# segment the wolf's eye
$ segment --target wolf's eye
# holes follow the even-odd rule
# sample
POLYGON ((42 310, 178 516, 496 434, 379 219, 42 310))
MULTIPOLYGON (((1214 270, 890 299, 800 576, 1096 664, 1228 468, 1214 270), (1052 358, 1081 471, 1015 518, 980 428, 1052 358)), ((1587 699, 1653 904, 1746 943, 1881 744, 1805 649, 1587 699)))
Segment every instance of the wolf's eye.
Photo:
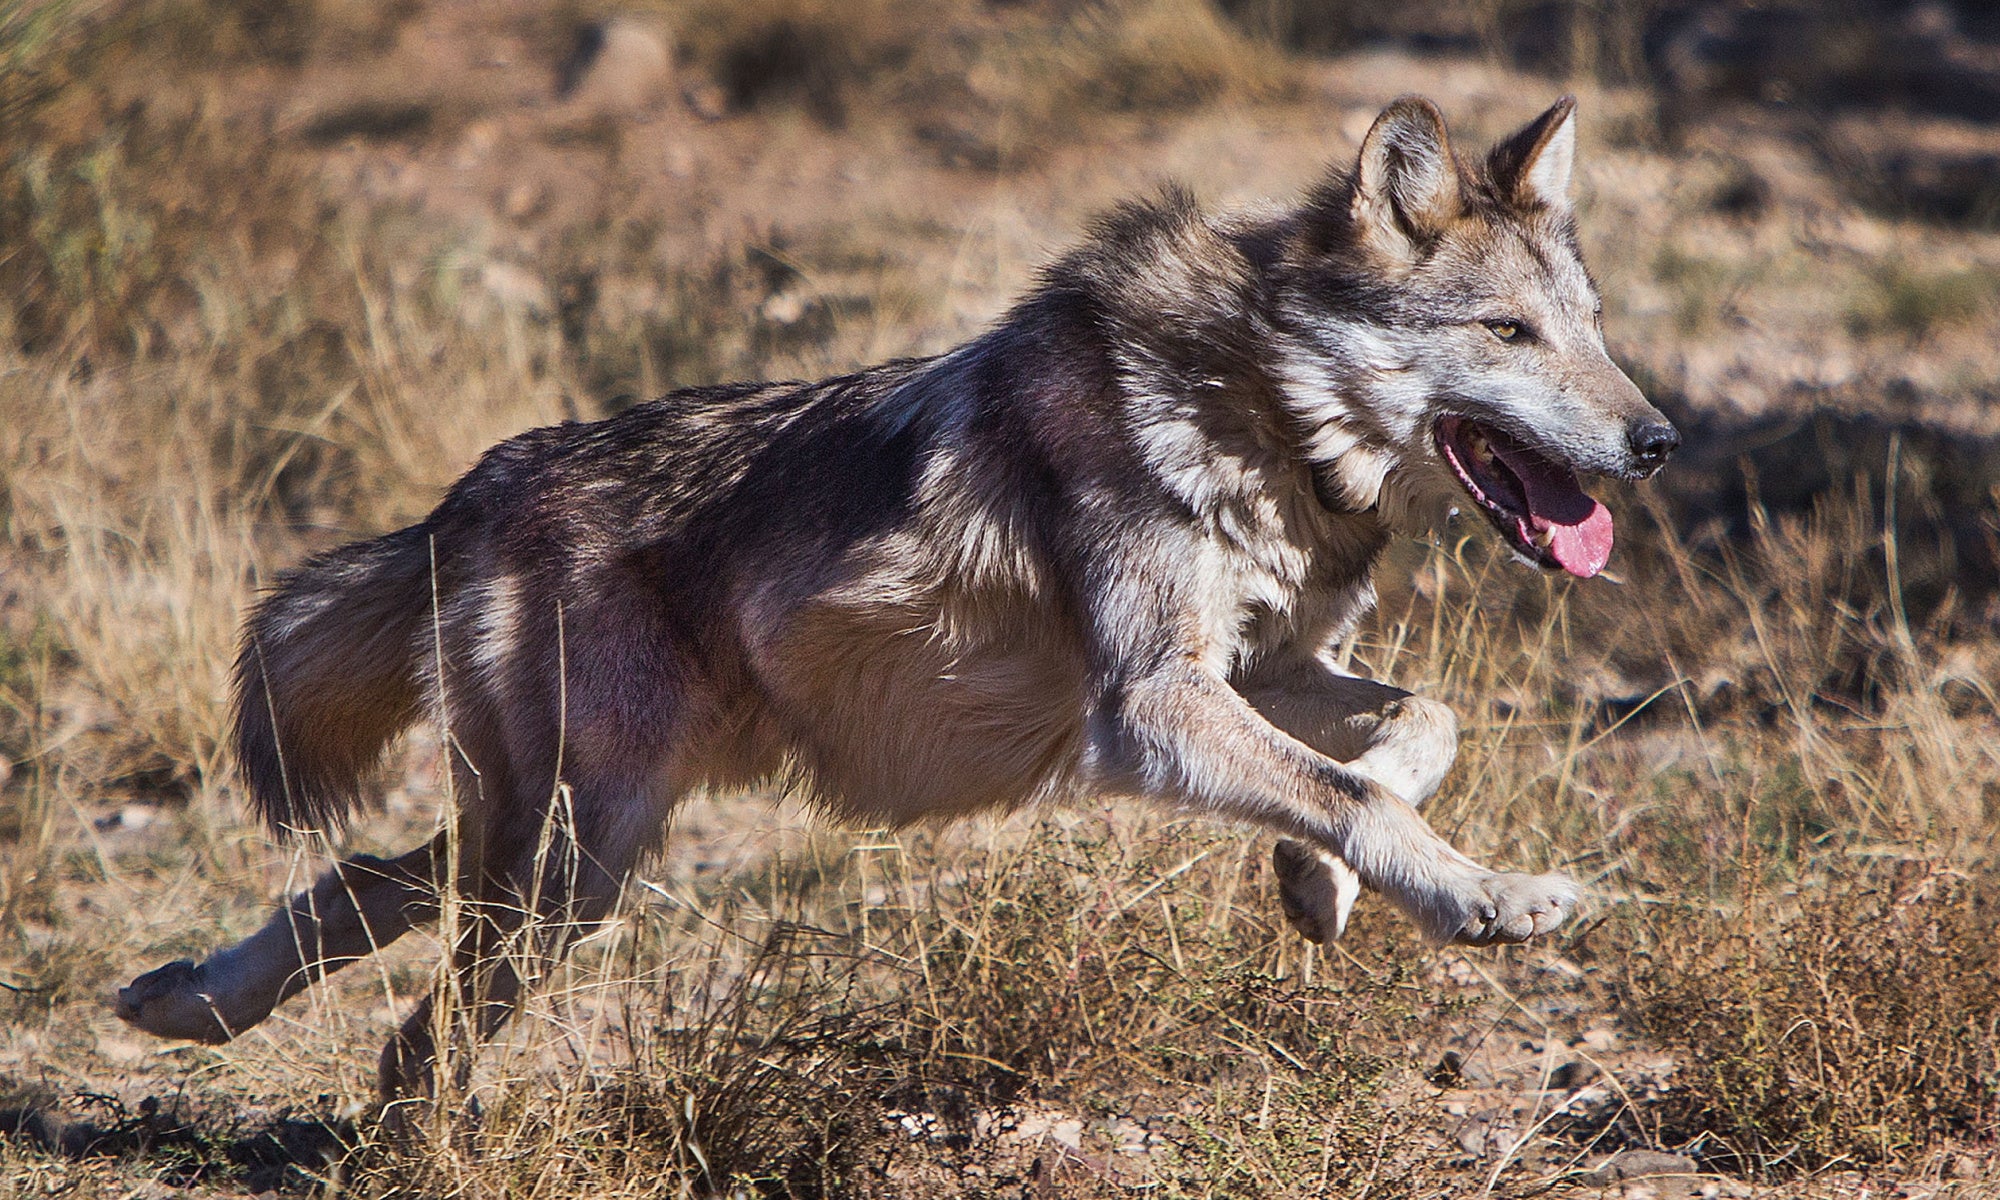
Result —
POLYGON ((1504 342, 1513 342, 1522 338, 1526 331, 1525 327, 1518 322, 1504 319, 1498 319, 1482 322, 1495 337, 1504 342))

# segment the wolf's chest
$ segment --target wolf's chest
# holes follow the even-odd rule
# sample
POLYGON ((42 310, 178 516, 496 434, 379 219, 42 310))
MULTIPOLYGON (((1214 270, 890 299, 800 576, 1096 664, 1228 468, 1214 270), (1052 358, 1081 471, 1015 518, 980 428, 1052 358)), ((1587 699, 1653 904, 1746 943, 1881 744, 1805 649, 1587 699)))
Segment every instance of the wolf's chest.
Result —
POLYGON ((1288 650, 1302 648, 1309 653, 1348 633, 1375 602, 1371 571, 1382 539, 1365 531, 1315 530, 1316 538, 1229 539, 1210 546, 1208 620, 1214 664, 1232 675, 1251 671, 1261 661, 1288 650))

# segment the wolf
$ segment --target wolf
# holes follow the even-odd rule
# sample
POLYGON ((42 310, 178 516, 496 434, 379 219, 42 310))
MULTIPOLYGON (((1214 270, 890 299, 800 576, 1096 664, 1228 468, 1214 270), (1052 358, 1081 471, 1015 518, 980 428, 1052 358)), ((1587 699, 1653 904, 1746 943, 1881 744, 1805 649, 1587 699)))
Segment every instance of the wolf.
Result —
POLYGON ((1679 435, 1606 354, 1598 293, 1581 259, 1570 190, 1577 126, 1567 97, 1473 162, 1462 162, 1433 103, 1406 96, 1379 114, 1350 166, 1332 169, 1293 207, 1214 217, 1176 188, 1109 213, 985 334, 950 352, 824 380, 686 389, 599 421, 535 429, 490 449, 421 524, 326 553, 283 575, 248 617, 235 670, 234 744, 251 801, 275 834, 338 833, 390 739, 421 718, 444 731, 450 809, 434 840, 397 858, 348 857, 238 945, 142 974, 116 996, 119 1016, 156 1035, 222 1043, 257 1023, 285 998, 458 905, 439 986, 387 1043, 379 1067, 384 1100, 429 1094, 440 1070, 508 1019, 530 973, 606 916, 688 791, 782 781, 834 816, 885 826, 1111 792, 1270 830, 1284 915, 1314 941, 1340 937, 1357 892, 1372 888, 1441 942, 1518 943, 1558 927, 1579 895, 1564 876, 1494 871, 1452 848, 1417 813, 1454 760, 1457 723, 1443 704, 1334 669, 1331 651, 1374 604, 1371 572, 1385 544, 1471 510, 1528 565, 1590 578, 1607 565, 1614 520, 1578 477, 1644 478, 1663 466, 1679 435))

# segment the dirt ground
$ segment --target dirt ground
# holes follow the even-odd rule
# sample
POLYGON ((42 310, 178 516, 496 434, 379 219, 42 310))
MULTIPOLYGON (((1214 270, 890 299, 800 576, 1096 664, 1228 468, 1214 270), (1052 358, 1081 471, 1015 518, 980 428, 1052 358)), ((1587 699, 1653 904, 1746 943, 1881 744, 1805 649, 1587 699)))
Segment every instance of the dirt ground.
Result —
MULTIPOLYGON (((0 378, 0 875, 0 1196, 491 1195, 2000 1196, 1994 943, 2000 571, 2000 210, 1978 164, 2000 164, 2000 122, 1944 103, 1812 101, 1820 77, 1792 72, 1778 95, 1677 75, 1558 69, 1457 34, 1277 48, 1205 4, 688 2, 625 6, 424 0, 379 7, 322 0, 302 22, 260 4, 30 5, 0 20, 0 145, 10 165, 0 267, 12 292, 0 378), (415 518, 490 442, 539 422, 598 416, 683 383, 810 374, 944 349, 980 330, 1107 206, 1178 179, 1218 208, 1287 200, 1351 155, 1381 105, 1411 91, 1438 101, 1463 147, 1481 147, 1571 91, 1580 99, 1579 213, 1615 357, 1689 432, 1683 470, 1611 493, 1622 533, 1611 581, 1571 589, 1515 576, 1480 543, 1398 547, 1356 661, 1459 707, 1467 744, 1434 819, 1477 854, 1585 877, 1592 912, 1554 943, 1500 951, 1434 950, 1366 900, 1350 942, 1321 953, 1284 930, 1260 839, 1109 805, 896 834, 829 829, 772 796, 701 796, 623 909, 481 1064, 471 1103, 416 1149, 384 1144, 370 1109, 374 1047, 430 983, 437 941, 416 936, 300 998, 226 1048, 160 1044, 118 1024, 106 999, 134 973, 243 935, 320 866, 323 848, 275 848, 241 811, 219 738, 234 620, 257 586, 310 551, 415 518)), ((415 734, 349 849, 407 848, 431 833, 438 797, 436 736, 415 734)), ((2000 44, 1936 4, 1894 10, 1895 48, 1931 47, 1980 88, 2000 44)), ((1711 66, 1756 39, 1755 6, 1710 5, 1690 54, 1711 66)))

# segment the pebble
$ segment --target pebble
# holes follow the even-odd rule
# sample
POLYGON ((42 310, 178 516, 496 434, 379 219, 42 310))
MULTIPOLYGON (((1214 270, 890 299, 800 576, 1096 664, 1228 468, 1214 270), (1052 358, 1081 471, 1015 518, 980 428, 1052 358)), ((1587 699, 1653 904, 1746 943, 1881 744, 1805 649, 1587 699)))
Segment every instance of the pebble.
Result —
POLYGON ((729 115, 729 102, 726 93, 718 86, 711 82, 702 81, 688 85, 683 92, 683 99, 690 111, 704 121, 718 121, 729 115))
POLYGON ((1059 1110, 1041 1110, 1031 1109, 1021 1112, 1012 1130, 1005 1136, 1012 1140, 1026 1141, 1047 1138, 1072 1149, 1079 1149, 1082 1141, 1083 1121, 1059 1110))
POLYGON ((544 315, 554 309, 547 287, 530 270, 508 263, 495 260, 484 263, 480 271, 480 281, 484 288, 502 307, 535 315, 544 315))
POLYGON ((543 207, 544 191, 534 183, 525 181, 516 184, 508 190, 503 200, 503 210, 508 217, 516 221, 524 221, 535 215, 543 207))
POLYGON ((92 821, 93 828, 101 833, 128 832, 144 829, 159 817, 159 809, 152 804, 126 804, 112 812, 96 818, 92 821))
POLYGON ((1547 1089, 1553 1091, 1573 1091, 1581 1088, 1598 1078, 1601 1073, 1597 1066, 1585 1060, 1577 1059, 1562 1063, 1549 1074, 1547 1089))
POLYGON ((1146 1127, 1126 1117, 1116 1117, 1107 1122, 1105 1131, 1116 1153, 1130 1155, 1143 1155, 1151 1152, 1157 1139, 1146 1127))
POLYGON ((668 37, 645 20, 623 15, 611 17, 589 33, 579 53, 580 62, 566 91, 566 99, 579 108, 605 114, 628 114, 650 107, 664 95, 671 78, 673 55, 668 37))
POLYGON ((1620 1152, 1600 1161, 1591 1171, 1579 1177, 1579 1182, 1601 1186, 1625 1180, 1662 1175, 1691 1175, 1698 1171, 1698 1164, 1691 1157, 1653 1150, 1632 1149, 1620 1152))

